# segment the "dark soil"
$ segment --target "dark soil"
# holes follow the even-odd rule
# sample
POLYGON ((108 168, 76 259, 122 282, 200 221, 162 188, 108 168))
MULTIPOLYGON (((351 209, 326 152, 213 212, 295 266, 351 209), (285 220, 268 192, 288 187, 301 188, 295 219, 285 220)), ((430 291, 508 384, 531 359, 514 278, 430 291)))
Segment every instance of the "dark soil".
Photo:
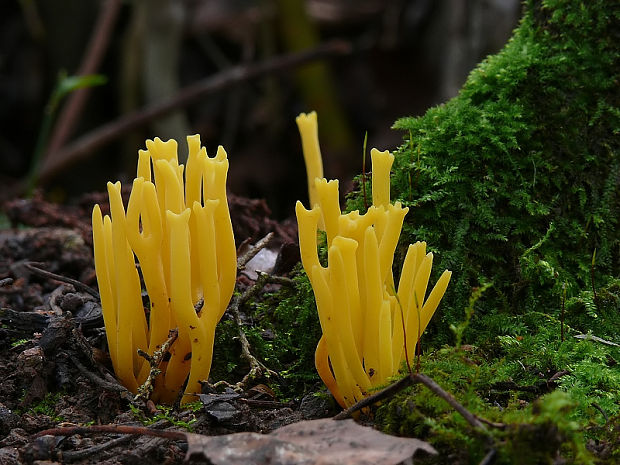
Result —
MULTIPOLYGON (((158 410, 151 402, 132 404, 129 395, 115 380, 109 362, 93 263, 90 213, 93 203, 108 204, 105 194, 90 194, 71 206, 50 205, 39 197, 28 200, 13 200, 3 207, 14 228, 0 231, 0 348, 3 354, 0 361, 0 464, 37 463, 103 463, 107 464, 156 463, 182 463, 185 443, 160 438, 103 434, 35 437, 42 430, 62 426, 117 424, 142 426, 153 421, 151 428, 182 430, 190 422, 193 433, 218 434, 242 431, 265 432, 295 421, 325 416, 330 413, 327 402, 311 395, 296 401, 282 402, 258 380, 242 395, 213 394, 204 398, 203 406, 196 411, 158 410), (36 270, 43 270, 76 281, 72 284, 36 270)), ((295 226, 287 222, 278 223, 270 219, 270 213, 264 201, 233 197, 229 199, 237 244, 253 243, 270 232, 276 232, 269 248, 291 251, 290 243, 296 240, 295 226)), ((278 274, 285 274, 298 259, 289 253, 280 255, 278 274)), ((237 284, 241 289, 252 283, 246 275, 237 284)))

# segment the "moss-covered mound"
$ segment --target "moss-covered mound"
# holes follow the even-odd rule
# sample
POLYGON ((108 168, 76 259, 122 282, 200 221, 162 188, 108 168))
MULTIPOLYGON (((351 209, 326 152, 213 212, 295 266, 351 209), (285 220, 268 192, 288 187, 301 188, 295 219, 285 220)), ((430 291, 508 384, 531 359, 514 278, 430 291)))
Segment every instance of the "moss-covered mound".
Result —
MULTIPOLYGON (((571 297, 594 309, 594 297, 582 293, 591 291, 591 261, 596 250, 595 287, 605 286, 611 276, 620 276, 620 235, 617 229, 620 211, 619 90, 619 6, 606 1, 527 0, 524 16, 512 39, 499 54, 487 58, 472 73, 458 96, 445 104, 432 109, 420 118, 402 118, 394 127, 405 131, 405 144, 397 151, 392 184, 393 198, 411 207, 401 243, 427 240, 440 262, 434 269, 450 268, 456 273, 442 309, 444 324, 459 319, 473 287, 492 280, 493 285, 479 302, 489 313, 560 309, 563 285, 570 301, 571 297)), ((363 209, 360 193, 354 193, 349 202, 349 209, 363 209)), ((449 343, 449 331, 442 338, 449 343)))

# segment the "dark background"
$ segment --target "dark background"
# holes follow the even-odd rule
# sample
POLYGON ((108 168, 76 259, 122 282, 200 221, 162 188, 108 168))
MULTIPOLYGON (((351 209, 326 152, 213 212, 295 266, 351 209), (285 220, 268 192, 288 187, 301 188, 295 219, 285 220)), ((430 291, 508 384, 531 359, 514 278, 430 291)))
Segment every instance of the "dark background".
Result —
POLYGON ((167 98, 174 98, 182 88, 239 64, 255 63, 300 49, 313 48, 332 38, 345 39, 353 44, 354 52, 319 64, 322 81, 304 78, 309 66, 259 78, 197 100, 194 104, 118 136, 40 183, 47 197, 65 202, 82 192, 104 190, 106 180, 130 181, 134 177, 137 151, 149 137, 184 139, 185 134, 199 133, 210 155, 222 144, 230 156, 229 189, 237 195, 265 198, 277 218, 291 216, 295 200, 307 198, 301 147, 294 119, 298 113, 317 109, 326 178, 339 178, 345 187, 353 175, 361 172, 363 135, 368 130, 368 148, 395 149, 403 135, 389 128, 400 116, 415 115, 454 96, 475 64, 504 45, 521 14, 518 0, 158 0, 4 0, 0 24, 0 176, 2 198, 16 195, 16 186, 29 170, 45 108, 61 70, 78 75, 92 52, 89 44, 96 43, 103 49, 96 72, 107 76, 107 84, 88 90, 83 107, 73 114, 73 128, 56 148, 48 146, 46 156, 52 158, 63 148, 105 124, 167 98), (98 32, 97 25, 106 20, 107 32, 98 32))

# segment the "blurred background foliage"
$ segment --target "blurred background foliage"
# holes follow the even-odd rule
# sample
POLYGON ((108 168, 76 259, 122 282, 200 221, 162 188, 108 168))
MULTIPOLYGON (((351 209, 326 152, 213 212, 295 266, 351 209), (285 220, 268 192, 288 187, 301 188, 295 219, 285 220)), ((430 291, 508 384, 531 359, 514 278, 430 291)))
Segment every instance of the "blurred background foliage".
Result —
POLYGON ((370 146, 391 149, 400 143, 400 134, 388 128, 402 115, 421 115, 428 107, 454 96, 475 64, 504 45, 521 14, 518 0, 389 0, 57 0, 14 0, 5 2, 0 29, 0 176, 5 199, 29 170, 45 107, 61 71, 71 75, 98 73, 107 77, 107 85, 78 91, 62 103, 45 152, 42 169, 60 159, 95 130, 167 99, 174 100, 186 87, 238 65, 248 65, 291 52, 312 49, 331 38, 343 39, 353 44, 354 52, 333 60, 318 61, 276 75, 270 73, 207 96, 128 131, 117 131, 106 143, 95 146, 80 160, 69 159, 53 176, 43 176, 42 185, 50 197, 63 200, 81 192, 99 189, 109 179, 131 180, 137 151, 151 137, 183 139, 187 133, 200 133, 209 152, 224 144, 231 160, 230 190, 239 195, 266 198, 277 218, 291 216, 295 199, 305 199, 304 168, 294 118, 300 111, 318 110, 327 177, 346 180, 361 170, 361 149, 364 133, 368 130, 370 146))

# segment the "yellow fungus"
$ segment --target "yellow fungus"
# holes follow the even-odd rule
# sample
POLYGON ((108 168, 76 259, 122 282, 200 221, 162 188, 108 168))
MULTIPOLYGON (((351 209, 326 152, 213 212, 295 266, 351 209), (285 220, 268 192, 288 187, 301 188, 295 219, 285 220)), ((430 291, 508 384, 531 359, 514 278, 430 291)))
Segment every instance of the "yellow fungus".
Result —
POLYGON ((397 290, 392 273, 393 259, 405 216, 409 209, 398 203, 390 204, 390 171, 394 158, 388 151, 372 150, 372 192, 373 204, 364 215, 356 211, 345 214, 340 213, 338 181, 328 181, 316 174, 316 156, 321 154, 315 137, 316 114, 311 112, 312 118, 301 114, 298 120, 307 167, 311 209, 307 210, 299 201, 296 206, 301 258, 313 288, 323 334, 316 348, 315 363, 320 377, 342 407, 348 407, 370 393, 371 389, 387 382, 388 378, 395 375, 407 356, 413 358, 418 338, 429 322, 447 288, 451 275, 450 271, 444 272, 427 298, 425 298, 432 265, 432 254, 426 254, 426 244, 422 242, 410 245, 404 261, 397 290), (317 247, 317 233, 320 228, 326 232, 328 253, 326 268, 320 265, 317 247), (407 353, 403 350, 406 342, 407 353))
POLYGON ((322 159, 319 145, 318 132, 317 115, 314 111, 307 114, 301 113, 296 120, 301 137, 306 168, 309 193, 310 206, 312 207, 319 202, 314 180, 323 178, 323 170, 322 159))
POLYGON ((227 154, 220 146, 215 157, 209 157, 200 144, 199 135, 188 137, 189 155, 186 169, 178 163, 176 141, 147 140, 147 149, 139 151, 137 177, 134 181, 125 213, 119 184, 108 183, 111 215, 103 217, 97 204, 93 210, 93 235, 95 263, 111 360, 117 377, 133 393, 147 379, 150 369, 148 361, 138 355, 138 348, 151 355, 167 340, 170 329, 178 328, 178 337, 170 348, 170 358, 160 366, 161 372, 154 384, 153 401, 173 403, 186 383, 181 402, 193 401, 200 390, 200 381, 207 381, 211 365, 215 327, 225 311, 233 292, 236 276, 236 251, 226 196, 226 181, 228 166, 227 154), (143 308, 138 263, 150 303, 147 313, 143 308))

